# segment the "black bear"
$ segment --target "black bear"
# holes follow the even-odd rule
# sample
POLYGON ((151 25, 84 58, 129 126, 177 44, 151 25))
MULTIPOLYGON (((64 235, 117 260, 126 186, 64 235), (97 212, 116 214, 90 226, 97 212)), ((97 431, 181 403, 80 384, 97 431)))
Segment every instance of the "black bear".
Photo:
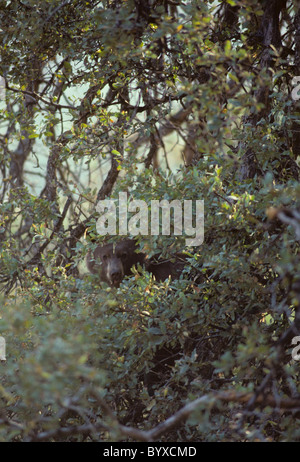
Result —
POLYGON ((118 287, 125 276, 132 275, 131 268, 138 264, 144 265, 146 270, 153 274, 157 281, 163 281, 170 276, 174 279, 179 277, 184 267, 185 263, 184 259, 177 255, 174 261, 168 260, 160 260, 153 257, 148 260, 143 252, 137 252, 137 243, 132 239, 123 239, 116 243, 111 243, 99 246, 92 252, 88 252, 87 259, 87 266, 90 272, 95 274, 99 274, 101 281, 108 283, 111 287, 118 287))
POLYGON ((118 287, 125 276, 132 275, 131 268, 135 265, 139 264, 144 265, 145 255, 142 253, 136 253, 137 245, 135 241, 131 239, 124 239, 116 243, 111 243, 96 247, 95 252, 88 252, 87 259, 87 266, 90 272, 95 274, 99 274, 101 281, 108 283, 111 287, 118 287))

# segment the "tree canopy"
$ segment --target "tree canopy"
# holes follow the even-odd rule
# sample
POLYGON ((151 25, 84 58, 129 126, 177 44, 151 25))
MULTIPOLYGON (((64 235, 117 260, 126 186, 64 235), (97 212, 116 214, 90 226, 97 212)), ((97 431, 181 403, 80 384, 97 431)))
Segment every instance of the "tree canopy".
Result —
POLYGON ((1 441, 299 441, 299 411, 300 405, 298 340, 300 344, 300 199, 299 170, 300 140, 300 11, 298 3, 288 0, 205 0, 12 0, 0 0, 0 122, 0 286, 1 290, 0 335, 5 340, 6 360, 2 346, 0 436, 1 441), (139 246, 150 256, 159 252, 170 259, 177 251, 184 252, 187 263, 181 278, 158 283, 141 267, 117 289, 108 287, 85 269, 85 255, 104 239, 97 232, 97 204, 104 199, 117 199, 120 192, 126 192, 129 200, 204 200, 205 241, 199 246, 186 247, 184 235, 139 235, 139 246), (156 376, 152 394, 145 385, 145 374, 154 367, 156 376))

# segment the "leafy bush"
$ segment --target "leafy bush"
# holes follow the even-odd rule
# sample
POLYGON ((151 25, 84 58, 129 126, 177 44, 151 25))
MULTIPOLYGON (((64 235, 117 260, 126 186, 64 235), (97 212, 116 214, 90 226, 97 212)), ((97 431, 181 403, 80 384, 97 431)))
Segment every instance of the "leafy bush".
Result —
POLYGON ((50 2, 44 0, 37 7, 31 2, 2 2, 1 17, 2 59, 0 68, 7 84, 0 112, 4 128, 1 132, 0 279, 2 290, 0 332, 6 343, 6 360, 0 361, 1 392, 0 441, 294 441, 299 439, 299 369, 291 341, 299 335, 300 272, 299 253, 300 226, 299 209, 299 101, 291 98, 292 76, 300 75, 299 10, 292 2, 181 2, 98 1, 50 2), (140 247, 150 255, 159 252, 171 259, 177 250, 185 253, 186 267, 179 279, 157 282, 141 267, 117 289, 108 287, 86 271, 85 254, 102 240, 97 234, 97 203, 104 198, 117 199, 124 190, 130 199, 143 200, 150 206, 151 200, 205 200, 205 238, 202 246, 186 247, 184 236, 138 236, 140 247))

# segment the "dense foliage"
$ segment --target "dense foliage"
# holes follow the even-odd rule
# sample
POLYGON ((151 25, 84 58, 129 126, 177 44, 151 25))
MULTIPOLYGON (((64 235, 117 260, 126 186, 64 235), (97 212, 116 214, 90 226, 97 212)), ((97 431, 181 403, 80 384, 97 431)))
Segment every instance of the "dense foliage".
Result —
POLYGON ((293 339, 300 335, 300 199, 299 169, 300 135, 298 83, 300 79, 300 10, 297 2, 286 0, 241 1, 107 0, 0 0, 0 73, 5 86, 1 92, 0 276, 1 290, 0 334, 6 341, 6 358, 0 362, 0 441, 299 441, 299 360, 292 357, 293 339), (108 287, 87 271, 84 261, 88 250, 101 241, 96 230, 98 201, 107 198, 116 198, 124 190, 130 200, 205 200, 205 238, 202 246, 186 247, 185 236, 139 236, 139 246, 150 255, 158 251, 171 258, 175 251, 185 252, 187 264, 181 278, 158 283, 142 268, 117 289, 108 287), (151 387, 146 385, 150 370, 154 371, 151 387))

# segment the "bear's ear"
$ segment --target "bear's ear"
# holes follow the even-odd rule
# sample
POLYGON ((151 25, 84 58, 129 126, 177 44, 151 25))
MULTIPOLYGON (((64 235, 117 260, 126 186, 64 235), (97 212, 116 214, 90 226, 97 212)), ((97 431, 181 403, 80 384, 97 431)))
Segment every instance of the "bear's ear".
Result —
POLYGON ((126 238, 118 242, 116 247, 116 251, 126 251, 129 253, 134 253, 135 251, 138 247, 136 242, 134 239, 126 238))

